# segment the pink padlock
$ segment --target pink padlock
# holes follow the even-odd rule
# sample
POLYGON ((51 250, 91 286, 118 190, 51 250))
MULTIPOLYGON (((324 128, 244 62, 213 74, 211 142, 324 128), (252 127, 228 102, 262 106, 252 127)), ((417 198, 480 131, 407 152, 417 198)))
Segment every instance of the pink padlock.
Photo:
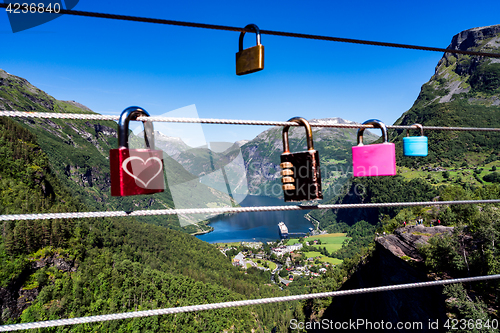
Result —
POLYGON ((374 176, 392 176, 396 174, 395 144, 388 142, 387 128, 385 124, 379 120, 375 119, 371 119, 364 122, 363 125, 372 125, 376 128, 381 128, 384 142, 380 144, 364 145, 363 142, 363 135, 365 128, 359 128, 357 135, 358 146, 352 147, 353 167, 353 177, 374 176))

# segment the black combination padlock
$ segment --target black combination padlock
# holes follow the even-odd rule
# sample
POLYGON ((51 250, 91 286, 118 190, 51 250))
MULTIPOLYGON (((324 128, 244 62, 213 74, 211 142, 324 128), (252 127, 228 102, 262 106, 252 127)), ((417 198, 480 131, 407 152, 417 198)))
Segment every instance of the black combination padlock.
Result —
POLYGON ((303 152, 290 153, 289 148, 288 131, 290 126, 283 127, 283 152, 281 156, 281 171, 283 186, 284 198, 284 202, 302 201, 319 199, 323 199, 321 184, 320 162, 318 152, 313 148, 312 130, 310 125, 306 119, 299 117, 294 117, 287 121, 292 122, 296 122, 302 125, 306 128, 307 146, 308 150, 303 152))

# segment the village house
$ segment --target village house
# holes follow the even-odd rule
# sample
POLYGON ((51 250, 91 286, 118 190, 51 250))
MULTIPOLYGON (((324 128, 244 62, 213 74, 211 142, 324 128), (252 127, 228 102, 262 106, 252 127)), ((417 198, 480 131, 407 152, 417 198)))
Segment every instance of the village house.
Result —
POLYGON ((275 248, 272 249, 272 253, 273 253, 277 256, 281 256, 286 253, 288 253, 302 249, 303 245, 300 243, 298 243, 293 245, 287 246, 282 246, 275 248))
POLYGON ((245 264, 244 258, 245 260, 245 258, 242 252, 239 252, 235 257, 233 260, 233 265, 236 266, 244 266, 245 264))

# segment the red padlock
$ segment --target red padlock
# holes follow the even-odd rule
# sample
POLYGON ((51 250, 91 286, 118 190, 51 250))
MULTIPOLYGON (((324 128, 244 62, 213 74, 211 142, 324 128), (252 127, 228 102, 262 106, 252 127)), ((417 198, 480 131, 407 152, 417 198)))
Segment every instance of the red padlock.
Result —
POLYGON ((126 196, 157 193, 163 192, 165 188, 163 170, 163 150, 153 150, 154 146, 154 134, 152 122, 143 122, 144 128, 145 149, 128 149, 129 121, 134 120, 141 116, 149 117, 149 114, 142 108, 133 106, 124 110, 121 115, 118 124, 118 143, 119 149, 110 149, 111 196, 126 196))

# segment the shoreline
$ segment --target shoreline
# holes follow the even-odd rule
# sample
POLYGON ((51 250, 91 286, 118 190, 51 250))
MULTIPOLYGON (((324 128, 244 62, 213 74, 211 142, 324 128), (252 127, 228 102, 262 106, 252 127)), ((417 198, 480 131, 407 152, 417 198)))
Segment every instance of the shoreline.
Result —
POLYGON ((320 231, 319 226, 320 222, 318 221, 307 213, 307 214, 304 215, 304 218, 308 220, 314 227, 314 229, 320 231), (317 225, 315 224, 316 222, 317 224, 317 225))
MULTIPOLYGON (((247 242, 259 241, 263 242, 274 241, 281 239, 278 230, 277 223, 280 221, 288 221, 292 224, 287 226, 292 230, 306 234, 311 229, 317 229, 316 223, 309 218, 303 216, 305 212, 289 212, 277 213, 273 211, 269 211, 262 215, 257 215, 258 219, 254 215, 246 217, 239 217, 237 212, 228 212, 211 217, 200 223, 194 231, 190 234, 208 243, 215 243, 233 241, 249 241, 247 242)), ((281 201, 273 197, 251 196, 247 196, 246 200, 239 205, 243 207, 283 205, 281 201)))
MULTIPOLYGON (((206 234, 214 231, 215 230, 214 227, 210 226, 210 221, 203 221, 206 222, 201 224, 202 225, 209 227, 211 229, 205 230, 201 230, 190 234, 190 235, 194 236, 206 234)), ((199 223, 198 225, 200 228, 200 225, 199 223)))

